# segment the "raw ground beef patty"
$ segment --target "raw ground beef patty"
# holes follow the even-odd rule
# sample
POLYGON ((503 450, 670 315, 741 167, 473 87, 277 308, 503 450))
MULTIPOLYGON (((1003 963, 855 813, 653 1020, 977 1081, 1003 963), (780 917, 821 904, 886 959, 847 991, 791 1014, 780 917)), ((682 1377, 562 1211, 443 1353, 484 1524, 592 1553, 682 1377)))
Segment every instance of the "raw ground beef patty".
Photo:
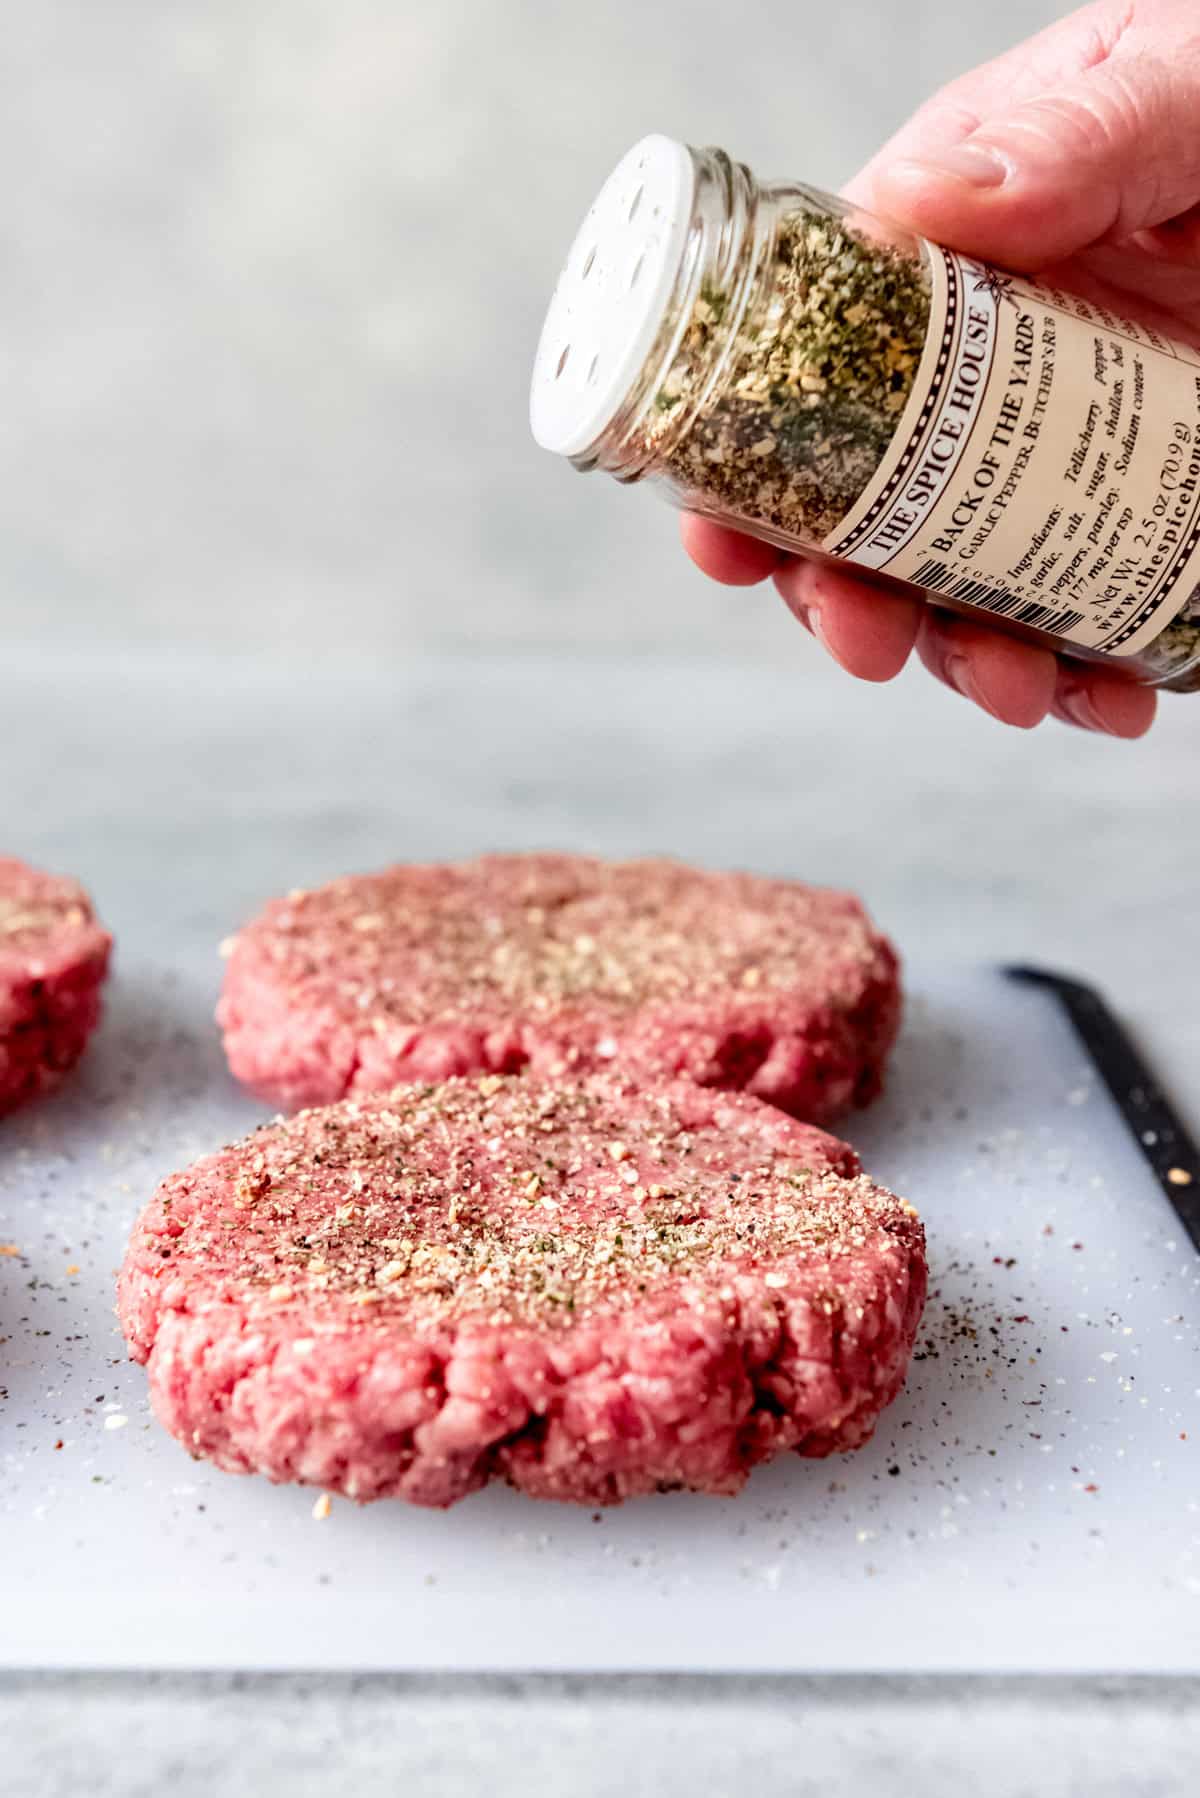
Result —
POLYGON ((12 858, 0 857, 0 1116, 54 1086, 78 1060, 100 1016, 100 989, 108 967, 112 939, 96 920, 87 893, 74 881, 37 871, 12 858))
POLYGON ((134 1357, 146 1363, 157 1417, 193 1453, 226 1468, 332 1488, 359 1500, 392 1496, 445 1507, 497 1476, 538 1497, 602 1504, 669 1487, 733 1494, 754 1465, 789 1448, 814 1457, 861 1445, 904 1379, 926 1285, 923 1230, 912 1208, 860 1174, 853 1150, 757 1101, 676 1082, 638 1088, 605 1075, 570 1084, 490 1075, 351 1101, 279 1121, 165 1181, 135 1227, 119 1283, 119 1315, 134 1357))
POLYGON ((662 859, 614 863, 562 854, 487 856, 464 864, 397 867, 277 899, 234 939, 218 1015, 231 1068, 239 1079, 284 1109, 475 1071, 579 1074, 607 1067, 637 1078, 684 1075, 706 1086, 748 1091, 814 1123, 874 1097, 898 1026, 900 998, 896 956, 852 896, 742 873, 707 873, 662 859))

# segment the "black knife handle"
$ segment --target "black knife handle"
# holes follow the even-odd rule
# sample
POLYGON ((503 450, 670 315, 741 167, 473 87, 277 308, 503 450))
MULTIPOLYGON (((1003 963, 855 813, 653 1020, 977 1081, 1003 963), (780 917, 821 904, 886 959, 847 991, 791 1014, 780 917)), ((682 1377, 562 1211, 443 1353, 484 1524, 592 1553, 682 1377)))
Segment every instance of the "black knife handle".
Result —
POLYGON ((1200 1150, 1130 1035, 1098 992, 1076 979, 1051 971, 1025 966, 1007 966, 1003 971, 1008 979, 1052 991, 1066 1012, 1195 1248, 1200 1251, 1200 1150))

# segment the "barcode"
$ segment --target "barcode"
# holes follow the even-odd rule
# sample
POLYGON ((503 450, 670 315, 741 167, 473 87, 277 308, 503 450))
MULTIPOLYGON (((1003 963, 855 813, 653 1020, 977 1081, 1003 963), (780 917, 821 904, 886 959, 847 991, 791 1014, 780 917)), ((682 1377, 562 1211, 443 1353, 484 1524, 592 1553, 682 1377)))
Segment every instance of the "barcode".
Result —
POLYGON ((994 589, 984 582, 958 577, 941 561, 932 560, 925 563, 911 578, 914 583, 931 592, 944 594, 949 598, 984 609, 1022 624, 1054 634, 1063 634, 1074 629, 1084 621, 1086 614, 1072 609, 1055 609, 994 589))

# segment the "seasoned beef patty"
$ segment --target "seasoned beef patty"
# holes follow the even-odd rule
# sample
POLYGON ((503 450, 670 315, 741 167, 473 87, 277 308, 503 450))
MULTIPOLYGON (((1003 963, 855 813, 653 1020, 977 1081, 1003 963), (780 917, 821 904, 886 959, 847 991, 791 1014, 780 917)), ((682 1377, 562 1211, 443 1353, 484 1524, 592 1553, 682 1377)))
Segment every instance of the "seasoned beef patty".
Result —
POLYGON ((15 859, 0 857, 0 1115, 53 1088, 78 1060, 100 1016, 100 991, 108 966, 112 939, 96 920, 87 892, 76 882, 36 870, 15 859))
POLYGON ((229 1469, 324 1486, 361 1500, 390 1496, 445 1507, 497 1476, 535 1496, 602 1504, 669 1487, 732 1494, 755 1465, 787 1449, 818 1456, 860 1445, 903 1382, 925 1291, 924 1231, 911 1207, 861 1174, 852 1149, 750 1098, 677 1082, 635 1084, 604 1075, 573 1082, 488 1075, 353 1100, 281 1121, 167 1179, 137 1222, 119 1283, 119 1314, 134 1357, 147 1364, 155 1413, 191 1452, 229 1469))
POLYGON ((562 854, 490 856, 462 864, 396 867, 275 900, 234 939, 218 1016, 235 1076, 285 1109, 473 1071, 521 1071, 553 1079, 607 1068, 634 1079, 682 1075, 708 1086, 749 1092, 816 1123, 875 1096, 899 1020, 897 957, 852 896, 743 873, 709 873, 662 859, 613 863, 562 854))

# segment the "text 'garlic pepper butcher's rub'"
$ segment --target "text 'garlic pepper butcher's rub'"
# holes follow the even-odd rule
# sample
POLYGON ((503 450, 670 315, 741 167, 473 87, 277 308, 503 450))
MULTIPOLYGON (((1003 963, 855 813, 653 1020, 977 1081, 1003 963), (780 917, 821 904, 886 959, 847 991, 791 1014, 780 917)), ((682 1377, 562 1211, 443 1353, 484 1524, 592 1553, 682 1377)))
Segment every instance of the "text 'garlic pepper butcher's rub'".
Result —
POLYGON ((600 466, 623 481, 656 476, 678 503, 793 552, 827 556, 1074 657, 1106 663, 1140 681, 1185 691, 1200 688, 1200 352, 1033 277, 1004 275, 798 183, 763 183, 724 154, 650 136, 628 153, 604 186, 574 242, 546 319, 534 374, 530 416, 537 441, 585 470, 600 466))

